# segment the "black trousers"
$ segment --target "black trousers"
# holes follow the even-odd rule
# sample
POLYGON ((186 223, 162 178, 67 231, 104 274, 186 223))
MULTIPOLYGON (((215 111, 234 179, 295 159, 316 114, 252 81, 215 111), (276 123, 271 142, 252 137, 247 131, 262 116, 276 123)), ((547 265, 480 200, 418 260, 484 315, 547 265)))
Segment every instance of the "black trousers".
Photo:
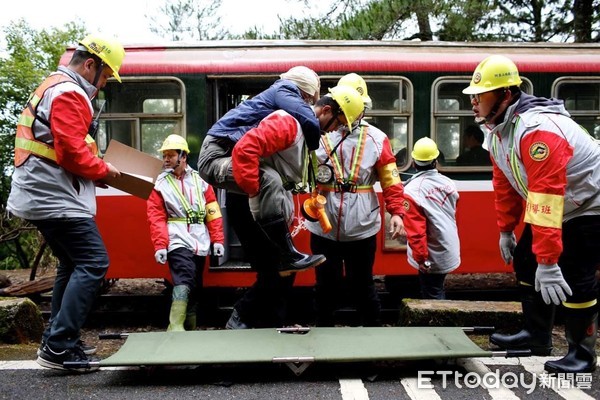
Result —
POLYGON ((243 296, 236 302, 235 307, 242 322, 253 328, 281 327, 286 324, 287 301, 295 280, 295 274, 285 277, 281 277, 278 272, 280 259, 279 251, 273 244, 253 218, 249 208, 248 196, 227 192, 226 200, 228 219, 240 241, 244 252, 252 268, 257 274, 255 283, 247 289, 243 296))
POLYGON ((334 313, 339 307, 343 299, 347 297, 356 308, 359 316, 359 325, 368 326, 380 326, 380 303, 373 279, 373 267, 376 249, 376 235, 360 240, 345 242, 333 241, 311 233, 311 249, 313 254, 323 254, 327 258, 324 263, 316 267, 315 306, 318 326, 334 326, 334 313))
POLYGON ((174 286, 181 285, 185 285, 191 290, 188 299, 188 310, 194 310, 198 312, 199 301, 201 297, 203 284, 203 273, 206 260, 206 256, 198 256, 188 249, 184 248, 176 248, 168 253, 168 259, 169 267, 174 286))
MULTIPOLYGON (((568 303, 582 303, 597 300, 598 292, 598 283, 595 275, 600 262, 600 216, 593 215, 575 218, 563 224, 562 231, 563 251, 558 261, 559 266, 566 281, 574 293, 566 299, 568 303)), ((533 286, 535 282, 535 272, 538 265, 532 249, 532 230, 530 225, 526 225, 515 250, 513 263, 517 280, 533 286)))

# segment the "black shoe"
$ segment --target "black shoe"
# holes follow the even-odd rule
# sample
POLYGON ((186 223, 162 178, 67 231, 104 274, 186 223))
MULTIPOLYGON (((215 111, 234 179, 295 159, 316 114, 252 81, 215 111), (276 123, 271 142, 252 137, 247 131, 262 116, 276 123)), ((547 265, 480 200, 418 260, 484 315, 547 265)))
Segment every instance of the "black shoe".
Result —
POLYGON ((73 349, 68 349, 58 352, 54 351, 46 344, 41 351, 36 361, 40 365, 47 368, 55 369, 78 372, 91 372, 99 369, 98 363, 99 359, 95 358, 88 358, 80 347, 76 347, 73 349), (64 362, 71 363, 77 363, 69 367, 65 367, 64 362))
MULTIPOLYGON (((89 345, 81 340, 77 340, 76 346, 80 348, 86 355, 92 355, 96 354, 97 350, 97 346, 89 345)), ((37 356, 40 356, 42 350, 45 345, 45 341, 42 341, 41 345, 40 346, 37 351, 37 356)))
POLYGON ((233 309, 233 311, 229 319, 226 324, 226 329, 231 329, 229 330, 238 329, 249 329, 249 326, 243 322, 242 322, 236 309, 233 309))

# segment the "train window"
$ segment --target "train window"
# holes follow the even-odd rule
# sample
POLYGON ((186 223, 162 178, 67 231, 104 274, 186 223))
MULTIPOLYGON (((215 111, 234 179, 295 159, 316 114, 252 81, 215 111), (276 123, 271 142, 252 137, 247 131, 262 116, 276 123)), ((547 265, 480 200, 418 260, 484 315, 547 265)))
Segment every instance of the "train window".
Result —
MULTIPOLYGON (((409 138, 409 128, 411 124, 412 106, 412 86, 407 79, 400 77, 372 77, 361 75, 366 82, 369 96, 372 102, 372 108, 366 112, 365 120, 370 124, 377 127, 387 135, 396 158, 396 163, 400 169, 407 169, 409 164, 406 156, 409 138)), ((335 87, 340 77, 321 76, 321 88, 335 87)))
POLYGON ((564 77, 559 79, 554 83, 552 91, 552 96, 564 100, 566 108, 572 116, 574 120, 582 126, 592 135, 597 139, 600 139, 600 79, 596 78, 568 77, 564 77))
MULTIPOLYGON (((470 77, 442 77, 435 81, 432 88, 432 113, 431 136, 436 142, 440 151, 439 166, 442 170, 446 169, 470 171, 491 171, 491 164, 488 151, 483 148, 484 133, 474 121, 471 102, 469 96, 462 93, 462 90, 470 84, 470 77)), ((523 78, 522 90, 528 93, 532 93, 532 86, 530 80, 523 78)))
POLYGON ((490 169, 491 164, 487 151, 482 148, 483 133, 474 123, 471 102, 468 95, 463 94, 462 90, 469 85, 470 77, 447 77, 438 79, 434 84, 432 90, 432 137, 436 142, 440 151, 439 165, 441 169, 457 166, 466 169, 490 169))
POLYGON ((111 79, 99 94, 98 99, 106 101, 104 111, 100 117, 100 127, 97 139, 100 150, 104 151, 112 138, 127 145, 158 157, 158 150, 164 138, 170 134, 186 135, 185 128, 183 123, 185 111, 185 91, 183 83, 177 78, 159 78, 147 77, 133 78, 124 77, 121 84, 111 79))

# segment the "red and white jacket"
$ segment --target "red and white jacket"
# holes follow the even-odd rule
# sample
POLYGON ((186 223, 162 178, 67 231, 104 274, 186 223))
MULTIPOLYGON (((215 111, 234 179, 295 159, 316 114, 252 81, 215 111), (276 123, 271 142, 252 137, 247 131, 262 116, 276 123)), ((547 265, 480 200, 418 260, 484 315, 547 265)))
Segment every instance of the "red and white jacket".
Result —
POLYGON ((375 235, 381 228, 381 209, 374 185, 380 181, 386 210, 393 215, 404 216, 403 200, 404 202, 403 187, 388 137, 385 133, 365 121, 361 121, 351 134, 344 137, 347 131, 342 129, 328 133, 321 138, 321 145, 316 152, 318 162, 332 166, 335 175, 342 175, 341 178, 348 179, 352 176, 357 188, 355 192, 336 192, 334 185, 318 185, 319 190, 327 200, 325 207, 332 229, 329 233, 324 234, 318 222, 306 222, 307 229, 314 234, 336 241, 351 241, 363 239, 375 235), (338 144, 334 155, 330 155, 330 151, 338 144))
POLYGON ((260 190, 260 167, 261 161, 274 168, 281 176, 283 181, 296 184, 302 182, 307 160, 307 150, 303 133, 298 121, 285 111, 278 110, 265 117, 257 127, 248 131, 234 147, 232 153, 233 175, 236 182, 241 189, 251 197, 257 195, 260 190))
POLYGON ((533 235, 533 251, 539 264, 555 264, 562 252, 562 222, 583 215, 600 215, 600 146, 583 128, 573 121, 561 102, 527 95, 523 93, 519 101, 508 108, 503 122, 491 128, 486 140, 493 162, 493 181, 496 209, 500 231, 513 231, 524 213, 524 222, 531 224, 533 235))
POLYGON ((37 107, 37 114, 50 123, 51 129, 40 123, 34 125, 37 137, 45 137, 44 141, 54 148, 57 163, 32 155, 21 165, 14 170, 10 194, 7 203, 7 210, 18 217, 33 220, 56 218, 90 218, 96 215, 95 181, 104 178, 109 171, 105 162, 94 154, 86 141, 89 126, 93 116, 92 98, 98 90, 78 74, 62 65, 55 74, 63 74, 70 78, 65 82, 47 89, 37 107))
POLYGON ((209 254, 211 243, 224 243, 224 238, 221 212, 213 188, 201 178, 195 170, 187 166, 184 173, 178 178, 170 172, 162 172, 157 179, 155 186, 147 201, 147 215, 150 227, 151 237, 155 251, 162 249, 172 250, 183 247, 188 249, 196 255, 204 256, 209 254), (196 222, 186 221, 187 216, 186 205, 200 214, 200 219, 196 222), (184 197, 188 204, 183 204, 180 195, 184 197), (168 176, 172 178, 170 183, 168 176))
POLYGON ((432 262, 431 273, 448 273, 460 266, 460 244, 456 221, 456 209, 459 196, 456 186, 453 181, 434 169, 416 173, 405 185, 405 205, 406 213, 403 221, 407 235, 407 255, 409 264, 418 270, 419 264, 428 260, 432 262))

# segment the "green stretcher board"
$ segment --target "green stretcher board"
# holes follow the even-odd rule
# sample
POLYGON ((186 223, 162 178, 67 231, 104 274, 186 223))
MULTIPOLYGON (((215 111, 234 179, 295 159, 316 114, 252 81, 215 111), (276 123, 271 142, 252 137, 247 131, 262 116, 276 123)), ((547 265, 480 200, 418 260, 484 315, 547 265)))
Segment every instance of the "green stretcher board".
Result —
POLYGON ((497 352, 483 350, 470 340, 462 327, 337 327, 333 328, 300 328, 196 331, 131 333, 126 335, 127 339, 121 348, 113 355, 99 362, 99 367, 118 366, 158 366, 245 363, 285 363, 298 375, 312 362, 358 362, 382 360, 403 360, 448 359, 471 357, 488 357, 497 352))

